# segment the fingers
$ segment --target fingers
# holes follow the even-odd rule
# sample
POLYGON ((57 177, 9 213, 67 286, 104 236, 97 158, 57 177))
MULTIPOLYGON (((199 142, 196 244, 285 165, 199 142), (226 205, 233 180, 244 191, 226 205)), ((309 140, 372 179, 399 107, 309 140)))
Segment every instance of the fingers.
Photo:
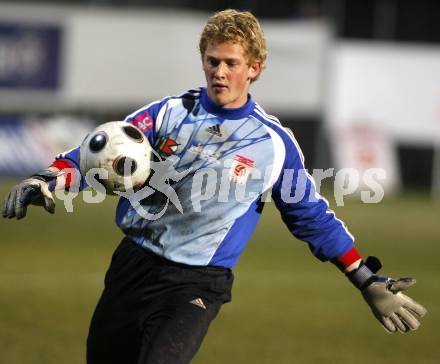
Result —
POLYGON ((403 333, 416 330, 420 327, 420 323, 417 317, 421 317, 426 314, 427 310, 421 305, 414 301, 410 298, 402 294, 399 294, 407 301, 406 303, 388 316, 384 316, 376 315, 376 316, 382 324, 387 332, 393 333, 398 331, 403 333))
POLYGON ((53 199, 46 196, 44 196, 44 209, 48 212, 52 214, 54 214, 55 210, 55 203, 53 199))
POLYGON ((27 210, 27 206, 32 203, 32 202, 38 194, 40 188, 38 184, 29 184, 18 190, 16 198, 15 207, 15 214, 17 219, 20 219, 26 216, 27 210))
POLYGON ((11 191, 8 196, 5 200, 4 210, 3 213, 3 217, 8 218, 10 219, 15 217, 15 204, 17 191, 15 187, 11 190, 11 191))
POLYGON ((7 207, 10 193, 9 195, 5 197, 4 200, 2 208, 2 215, 5 219, 8 215, 8 211, 7 207))
POLYGON ((53 214, 55 211, 55 203, 53 199, 52 195, 48 188, 48 185, 46 184, 41 184, 40 186, 42 194, 44 198, 44 207, 46 211, 53 214))
POLYGON ((420 323, 410 312, 403 308, 400 308, 396 314, 399 316, 402 321, 409 329, 413 331, 418 329, 420 325, 420 323))
POLYGON ((15 209, 15 216, 18 220, 19 219, 23 218, 26 214, 27 210, 27 205, 22 202, 26 196, 28 192, 25 190, 27 189, 19 188, 16 194, 14 207, 15 209))
POLYGON ((416 330, 420 327, 420 323, 410 312, 403 308, 400 308, 397 312, 392 314, 388 317, 382 317, 381 321, 385 328, 389 332, 395 332, 399 331, 399 332, 403 333, 416 330))
POLYGON ((404 333, 409 330, 408 329, 407 326, 403 323, 399 316, 395 313, 394 313, 390 315, 389 318, 393 323, 396 328, 397 328, 399 332, 404 333))
POLYGON ((380 320, 384 328, 387 332, 392 333, 396 332, 397 329, 396 328, 391 319, 387 317, 382 316, 381 318, 380 316, 380 320))
POLYGON ((403 307, 413 314, 414 314, 419 317, 423 317, 427 312, 427 309, 423 306, 409 297, 404 295, 405 301, 403 307))
POLYGON ((389 284, 388 288, 391 292, 396 293, 407 289, 416 283, 416 281, 414 278, 406 277, 404 278, 400 278, 399 280, 393 281, 389 284))
POLYGON ((392 333, 398 332, 405 333, 409 331, 413 331, 419 329, 420 323, 413 315, 404 309, 402 307, 398 312, 394 313, 387 317, 383 316, 379 318, 384 328, 387 332, 392 333))
POLYGON ((16 217, 17 219, 21 219, 26 215, 27 205, 23 203, 24 198, 26 198, 29 193, 20 186, 22 185, 16 185, 11 191, 8 196, 5 200, 2 212, 3 217, 10 219, 16 217))

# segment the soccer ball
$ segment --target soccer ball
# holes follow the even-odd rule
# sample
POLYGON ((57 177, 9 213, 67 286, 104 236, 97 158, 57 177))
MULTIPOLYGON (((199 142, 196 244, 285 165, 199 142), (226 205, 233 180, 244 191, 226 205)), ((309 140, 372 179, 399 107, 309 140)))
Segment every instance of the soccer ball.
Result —
POLYGON ((90 172, 88 178, 93 177, 93 179, 104 185, 107 194, 115 194, 116 191, 124 192, 130 188, 136 189, 142 186, 145 182, 150 174, 152 148, 146 136, 136 127, 124 121, 112 121, 100 125, 87 135, 80 147, 80 167, 81 173, 84 177, 90 172), (99 168, 99 175, 97 170, 90 170, 95 168, 99 168))

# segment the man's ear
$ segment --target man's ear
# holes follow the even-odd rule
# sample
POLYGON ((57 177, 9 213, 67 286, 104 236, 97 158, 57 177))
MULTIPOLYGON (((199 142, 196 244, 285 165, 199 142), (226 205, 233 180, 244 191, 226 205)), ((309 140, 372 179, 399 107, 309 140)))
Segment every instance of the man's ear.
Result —
POLYGON ((248 75, 248 79, 252 81, 256 79, 259 75, 262 69, 262 66, 261 61, 256 60, 249 68, 248 75))

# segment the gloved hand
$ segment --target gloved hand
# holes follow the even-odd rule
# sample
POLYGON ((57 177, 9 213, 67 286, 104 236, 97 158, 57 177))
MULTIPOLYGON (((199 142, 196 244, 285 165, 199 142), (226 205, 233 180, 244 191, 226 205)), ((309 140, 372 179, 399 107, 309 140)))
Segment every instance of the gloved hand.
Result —
POLYGON ((20 219, 26 216, 27 206, 31 204, 42 206, 50 213, 54 213, 55 209, 55 203, 48 186, 54 187, 56 183, 56 178, 62 173, 57 173, 47 170, 45 170, 24 180, 12 188, 9 194, 4 201, 4 205, 2 211, 3 218, 15 218, 20 219))
POLYGON ((415 330, 420 326, 419 318, 424 316, 428 311, 421 305, 401 292, 414 284, 416 280, 412 278, 403 278, 396 280, 387 277, 374 274, 380 269, 381 265, 378 259, 374 257, 369 257, 366 262, 361 264, 357 269, 346 274, 356 287, 360 289, 363 297, 370 307, 374 315, 388 332, 393 333, 398 331, 402 333, 415 330))

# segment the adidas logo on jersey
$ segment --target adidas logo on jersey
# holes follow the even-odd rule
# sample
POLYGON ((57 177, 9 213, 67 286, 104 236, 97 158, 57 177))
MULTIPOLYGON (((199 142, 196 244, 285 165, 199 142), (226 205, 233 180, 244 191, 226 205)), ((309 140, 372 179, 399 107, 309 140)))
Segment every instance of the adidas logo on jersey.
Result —
POLYGON ((210 133, 219 137, 221 137, 223 136, 220 129, 220 124, 216 124, 216 125, 211 126, 206 129, 206 131, 210 133))

